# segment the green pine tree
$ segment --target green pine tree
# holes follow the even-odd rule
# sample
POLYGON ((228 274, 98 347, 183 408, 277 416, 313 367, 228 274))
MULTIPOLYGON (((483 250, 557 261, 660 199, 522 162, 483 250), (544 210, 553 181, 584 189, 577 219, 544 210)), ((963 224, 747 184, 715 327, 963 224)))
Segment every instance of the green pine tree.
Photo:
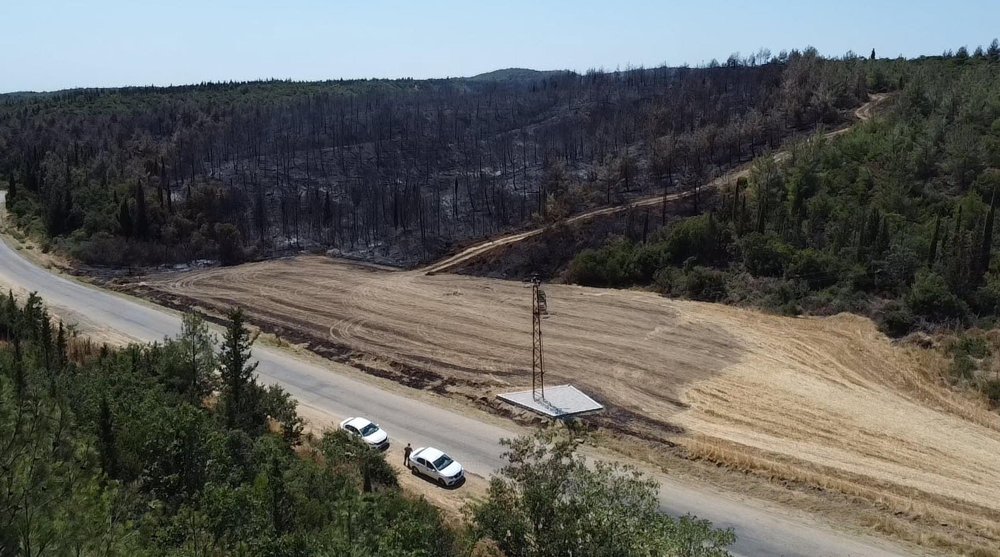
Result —
POLYGON ((938 215, 935 221, 934 229, 928 258, 927 267, 929 268, 933 268, 937 256, 938 244, 940 240, 940 215, 938 215))
POLYGON ((109 477, 114 478, 117 476, 118 464, 114 418, 108 401, 107 396, 102 396, 99 406, 98 427, 98 447, 103 467, 109 477))
POLYGON ((997 199, 996 192, 996 188, 994 188, 991 198, 990 207, 983 230, 983 235, 981 241, 980 252, 977 264, 977 279, 981 280, 984 275, 988 272, 991 262, 991 253, 993 241, 993 229, 997 199))
POLYGON ((121 235, 127 238, 131 237, 133 230, 132 220, 129 208, 128 199, 124 198, 119 202, 118 217, 118 224, 121 235))
POLYGON ((246 325, 245 315, 242 309, 237 307, 228 313, 229 322, 225 334, 220 357, 221 361, 222 401, 226 426, 232 429, 253 430, 263 425, 255 422, 256 398, 258 390, 254 374, 258 362, 251 363, 251 348, 254 341, 246 325))

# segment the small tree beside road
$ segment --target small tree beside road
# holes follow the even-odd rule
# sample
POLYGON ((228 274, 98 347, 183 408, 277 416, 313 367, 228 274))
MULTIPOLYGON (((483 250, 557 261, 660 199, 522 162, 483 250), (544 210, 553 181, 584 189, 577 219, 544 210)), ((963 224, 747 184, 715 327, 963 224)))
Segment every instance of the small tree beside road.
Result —
POLYGON ((634 468, 606 462, 588 463, 577 451, 580 441, 548 429, 526 437, 501 442, 508 449, 504 456, 509 463, 491 481, 487 499, 470 507, 476 538, 493 539, 507 557, 602 556, 618 555, 645 556, 720 557, 728 555, 727 548, 736 540, 733 531, 712 528, 711 523, 688 515, 675 520, 659 511, 657 482, 634 468))

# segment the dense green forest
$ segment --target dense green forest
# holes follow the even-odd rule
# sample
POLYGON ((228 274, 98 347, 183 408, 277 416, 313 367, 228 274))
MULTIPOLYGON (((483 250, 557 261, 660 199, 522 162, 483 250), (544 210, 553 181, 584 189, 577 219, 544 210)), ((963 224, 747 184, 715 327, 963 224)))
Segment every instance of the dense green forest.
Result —
POLYGON ((609 286, 650 285, 669 295, 767 308, 789 314, 829 314, 845 311, 873 316, 887 333, 896 337, 917 329, 978 326, 994 327, 1000 314, 1000 268, 994 256, 996 237, 995 216, 1000 186, 1000 50, 996 41, 985 51, 894 63, 891 72, 897 90, 878 117, 832 139, 815 138, 798 144, 781 164, 765 157, 755 162, 749 178, 719 192, 703 213, 676 219, 644 242, 626 235, 611 239, 603 248, 582 251, 568 268, 568 280, 583 284, 609 286))
POLYGON ((155 344, 113 349, 99 347, 54 325, 36 295, 19 305, 12 295, 0 299, 0 510, 0 555, 250 555, 459 556, 637 555, 722 556, 733 539, 732 532, 713 530, 709 523, 688 517, 675 520, 657 513, 655 484, 627 469, 605 465, 587 468, 564 433, 545 432, 535 437, 508 442, 510 466, 495 479, 490 494, 468 511, 469 525, 449 523, 435 507, 400 490, 395 473, 380 453, 341 433, 329 432, 318 439, 304 434, 292 400, 280 388, 260 386, 254 378, 250 336, 240 311, 234 311, 221 344, 198 317, 187 316, 180 336, 155 344))
POLYGON ((405 265, 437 257, 458 244, 582 210, 701 183, 721 169, 735 166, 779 145, 788 136, 843 123, 845 113, 865 99, 869 90, 884 90, 893 83, 880 68, 891 63, 854 57, 828 61, 810 49, 773 54, 764 51, 699 68, 660 68, 584 73, 507 70, 465 79, 226 83, 164 88, 84 89, 40 95, 0 95, 0 181, 9 183, 9 206, 22 226, 85 263, 123 266, 209 259, 230 263, 302 249, 322 250, 405 265))

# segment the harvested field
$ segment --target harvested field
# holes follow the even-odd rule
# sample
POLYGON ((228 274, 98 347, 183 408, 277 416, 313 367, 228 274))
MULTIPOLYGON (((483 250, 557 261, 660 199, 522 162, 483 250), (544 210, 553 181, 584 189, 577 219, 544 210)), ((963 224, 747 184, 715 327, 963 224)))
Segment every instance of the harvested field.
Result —
MULTIPOLYGON (((176 298, 174 305, 187 301, 218 310, 234 304, 244 305, 256 321, 283 336, 342 353, 349 352, 367 367, 406 370, 400 380, 410 385, 464 394, 474 398, 530 383, 531 345, 530 288, 528 284, 449 275, 431 276, 359 266, 322 257, 298 258, 158 277, 146 283, 160 294, 176 298)), ((669 418, 687 406, 679 398, 684 386, 739 360, 742 347, 726 331, 709 323, 688 320, 677 308, 660 304, 667 301, 647 294, 606 291, 555 285, 548 287, 552 301, 544 326, 548 382, 573 382, 604 401, 617 402, 617 415, 637 432, 659 434, 669 427, 669 418), (640 413, 649 424, 629 416, 640 413), (606 296, 614 297, 614 304, 606 304, 606 296), (669 342, 677 342, 673 349, 665 350, 669 342), (649 311, 651 302, 659 309, 649 311)))
MULTIPOLYGON (((866 319, 846 314, 828 318, 786 318, 720 305, 670 300, 648 292, 548 285, 549 316, 544 323, 547 377, 552 384, 571 381, 610 407, 604 423, 641 437, 681 445, 696 457, 781 480, 845 494, 909 520, 930 523, 971 547, 998 546, 1000 537, 1000 416, 946 389, 931 369, 939 364, 930 352, 894 346, 866 319)), ((159 298, 216 309, 243 304, 260 325, 317 347, 334 347, 367 365, 393 370, 406 383, 485 403, 501 390, 530 384, 530 290, 524 283, 451 275, 428 275, 366 267, 319 257, 298 258, 152 277, 145 285, 159 298)))

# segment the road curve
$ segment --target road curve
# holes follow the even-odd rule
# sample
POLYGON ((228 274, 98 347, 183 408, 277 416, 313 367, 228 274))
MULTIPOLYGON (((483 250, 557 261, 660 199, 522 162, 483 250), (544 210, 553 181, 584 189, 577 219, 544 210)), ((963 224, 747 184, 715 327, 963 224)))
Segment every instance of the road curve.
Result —
MULTIPOLYGON (((282 350, 259 346, 254 348, 254 355, 260 362, 258 374, 262 382, 279 384, 303 404, 332 418, 364 414, 379 422, 395 439, 438 446, 447 450, 473 474, 487 477, 501 466, 499 439, 516 435, 517 427, 498 427, 417 399, 412 399, 336 372, 339 364, 321 365, 301 359, 282 350)), ((721 493, 706 487, 685 484, 660 474, 660 500, 663 511, 675 515, 691 513, 710 520, 719 527, 733 527, 738 537, 733 553, 744 556, 869 556, 882 557, 906 555, 904 551, 880 540, 865 539, 837 531, 809 519, 766 508, 758 501, 721 493)), ((180 319, 176 313, 99 289, 39 268, 2 240, 0 244, 0 284, 36 291, 57 315, 79 317, 81 328, 104 327, 142 342, 157 341, 180 332, 180 319)), ((6 193, 0 192, 0 208, 6 193)))

